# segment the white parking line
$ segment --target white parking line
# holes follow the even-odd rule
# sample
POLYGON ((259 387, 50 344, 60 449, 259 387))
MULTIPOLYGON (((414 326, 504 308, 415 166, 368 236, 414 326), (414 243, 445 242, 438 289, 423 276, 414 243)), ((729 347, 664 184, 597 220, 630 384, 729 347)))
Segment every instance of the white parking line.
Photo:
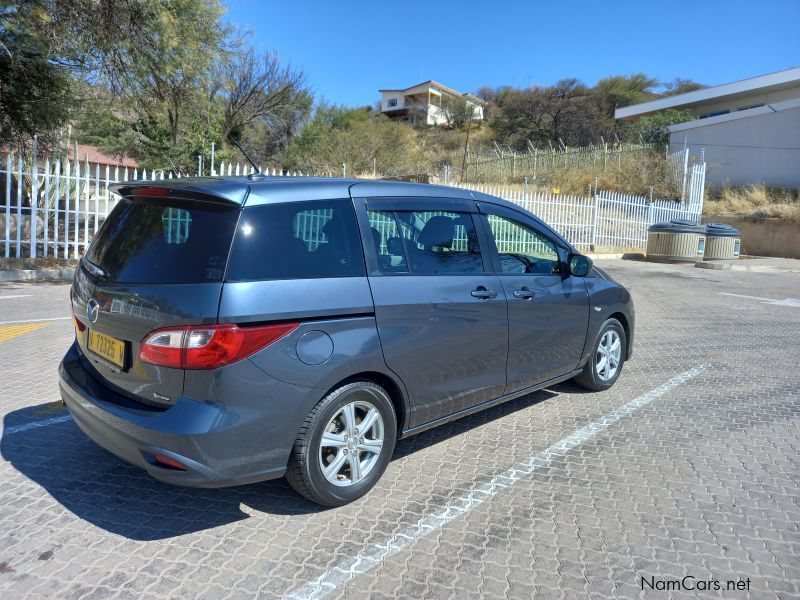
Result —
POLYGON ((361 552, 354 558, 346 560, 318 577, 289 593, 284 597, 300 600, 311 600, 321 598, 351 580, 378 566, 385 560, 411 546, 418 540, 441 528, 448 523, 465 514, 532 473, 551 464, 555 460, 564 456, 568 452, 659 397, 691 380, 711 365, 699 364, 668 380, 658 387, 617 408, 545 449, 527 460, 497 475, 487 483, 456 499, 381 543, 376 544, 361 552))
POLYGON ((0 325, 8 325, 25 323, 40 322, 50 321, 65 320, 71 320, 73 317, 51 317, 53 318, 48 318, 30 319, 22 320, 8 321, 0 322, 0 325))
POLYGON ((0 296, 0 300, 8 299, 21 298, 30 297, 33 295, 8 295, 6 296, 0 296))
POLYGON ((776 305, 779 306, 786 306, 800 308, 800 300, 792 298, 787 298, 780 300, 769 298, 746 295, 732 293, 718 292, 719 295, 723 295, 756 300, 764 304, 776 305))
POLYGON ((5 428, 0 428, 0 435, 5 436, 37 428, 44 427, 67 421, 72 419, 71 414, 65 414, 45 419, 31 422, 5 428))

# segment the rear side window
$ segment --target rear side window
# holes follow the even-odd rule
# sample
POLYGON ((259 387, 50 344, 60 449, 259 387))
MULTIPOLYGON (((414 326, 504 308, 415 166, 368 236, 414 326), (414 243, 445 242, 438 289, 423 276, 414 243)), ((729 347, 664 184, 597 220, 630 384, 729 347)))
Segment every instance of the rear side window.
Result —
POLYGON ((227 277, 229 281, 347 277, 365 275, 363 253, 352 202, 348 200, 326 200, 264 205, 245 208, 234 241, 227 277))
POLYGON ((418 275, 440 275, 484 272, 484 267, 477 235, 471 213, 440 211, 368 211, 379 267, 382 273, 406 272, 418 275))
POLYGON ((218 282, 222 280, 229 250, 239 212, 237 208, 203 202, 190 202, 163 200, 156 201, 125 198, 118 203, 96 235, 86 255, 87 259, 105 271, 113 282, 127 283, 162 284, 218 282))

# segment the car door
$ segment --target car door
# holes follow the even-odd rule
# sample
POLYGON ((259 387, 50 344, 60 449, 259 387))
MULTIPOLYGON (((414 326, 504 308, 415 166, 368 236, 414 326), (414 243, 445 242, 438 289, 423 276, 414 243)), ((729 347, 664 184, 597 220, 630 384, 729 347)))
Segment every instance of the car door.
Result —
POLYGON ((566 266, 568 250, 558 238, 536 221, 517 211, 488 203, 480 203, 481 222, 488 237, 495 267, 508 298, 509 344, 506 393, 511 393, 569 373, 578 366, 586 339, 589 315, 588 291, 584 279, 569 275, 566 266))
POLYGON ((355 200, 361 225, 378 330, 386 363, 402 380, 409 392, 411 409, 407 427, 421 425, 500 396, 504 392, 508 341, 507 305, 499 277, 492 272, 491 263, 479 240, 476 205, 473 200, 418 198, 372 198, 355 200))

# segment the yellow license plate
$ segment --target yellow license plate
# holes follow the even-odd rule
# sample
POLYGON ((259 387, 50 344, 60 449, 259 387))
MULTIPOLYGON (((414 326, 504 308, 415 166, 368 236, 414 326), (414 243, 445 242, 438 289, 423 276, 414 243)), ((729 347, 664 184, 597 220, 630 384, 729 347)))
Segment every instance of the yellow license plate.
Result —
POLYGON ((89 350, 121 368, 124 366, 124 356, 125 344, 123 341, 89 329, 88 332, 88 346, 89 350))

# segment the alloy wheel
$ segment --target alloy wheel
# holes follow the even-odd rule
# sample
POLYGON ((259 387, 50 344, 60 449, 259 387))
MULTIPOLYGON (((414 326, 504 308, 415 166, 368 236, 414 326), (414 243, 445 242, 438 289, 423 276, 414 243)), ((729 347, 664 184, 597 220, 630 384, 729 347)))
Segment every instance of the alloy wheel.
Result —
POLYGON ((384 439, 384 424, 380 412, 373 404, 365 400, 357 400, 342 406, 330 420, 324 429, 320 443, 319 454, 319 465, 323 475, 331 484, 338 486, 349 486, 359 482, 367 476, 377 463, 383 447, 384 439))
POLYGON ((612 379, 618 371, 621 358, 621 338, 617 331, 610 329, 603 334, 598 344, 595 361, 595 366, 596 372, 599 378, 604 381, 608 381, 612 379))

